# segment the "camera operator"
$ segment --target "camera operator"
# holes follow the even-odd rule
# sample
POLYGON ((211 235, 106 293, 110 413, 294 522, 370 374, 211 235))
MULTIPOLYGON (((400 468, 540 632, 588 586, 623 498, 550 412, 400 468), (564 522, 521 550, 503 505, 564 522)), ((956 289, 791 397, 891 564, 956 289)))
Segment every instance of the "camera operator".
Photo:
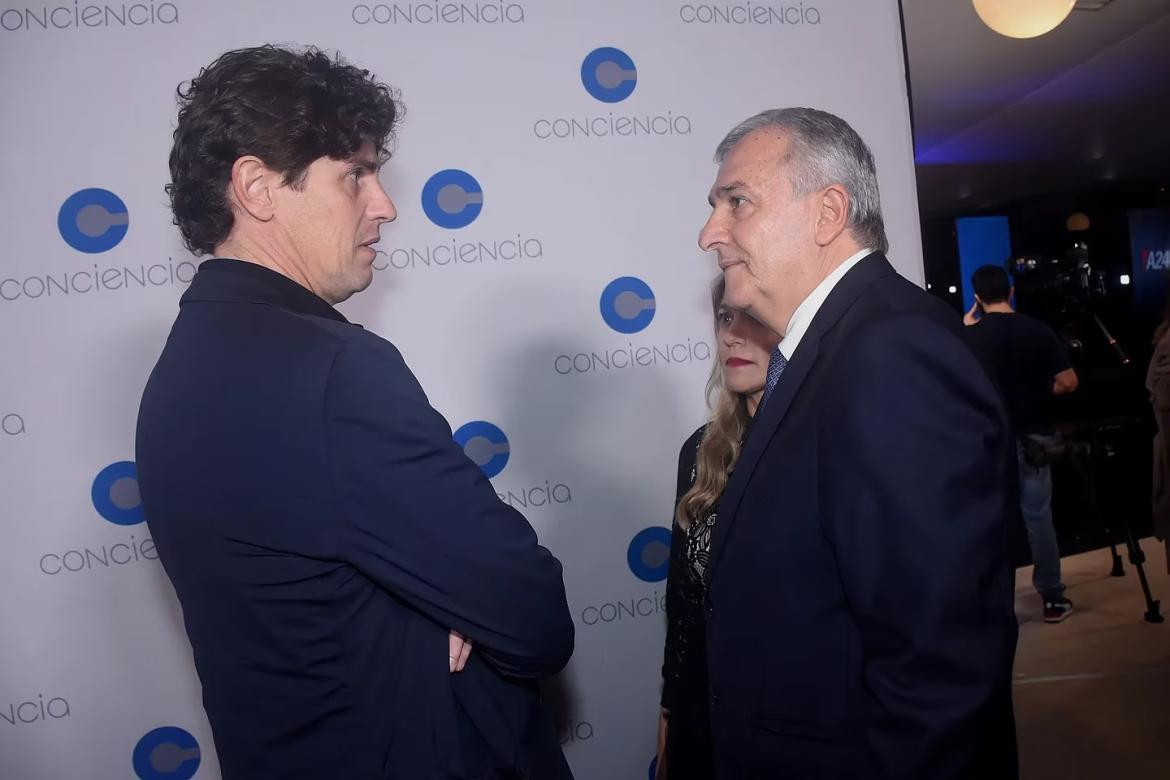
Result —
POLYGON ((1061 622, 1072 611, 1073 605, 1064 595, 1064 586, 1061 580, 1060 557, 1051 511, 1052 485, 1050 464, 1059 447, 1051 415, 1052 396, 1074 392, 1078 385, 1078 378, 1055 332, 1039 320, 1015 312, 1010 302, 1014 292, 1005 269, 986 264, 975 271, 971 279, 976 301, 963 318, 971 344, 981 355, 1004 397, 1017 439, 1021 508, 1034 563, 1033 584, 1043 600, 1045 622, 1061 622))

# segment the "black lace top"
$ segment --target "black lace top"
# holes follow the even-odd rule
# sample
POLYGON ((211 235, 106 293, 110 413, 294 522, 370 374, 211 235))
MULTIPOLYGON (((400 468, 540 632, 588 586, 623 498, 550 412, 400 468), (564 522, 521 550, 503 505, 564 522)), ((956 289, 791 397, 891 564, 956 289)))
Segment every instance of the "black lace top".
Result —
MULTIPOLYGON (((703 607, 706 589, 711 540, 716 514, 712 512, 701 522, 692 522, 685 531, 674 522, 666 593, 667 631, 663 669, 662 706, 671 711, 672 723, 677 716, 699 717, 705 725, 707 716, 707 677, 703 607)), ((695 478, 697 449, 706 430, 706 425, 695 432, 683 445, 680 453, 676 503, 693 483, 695 478)))

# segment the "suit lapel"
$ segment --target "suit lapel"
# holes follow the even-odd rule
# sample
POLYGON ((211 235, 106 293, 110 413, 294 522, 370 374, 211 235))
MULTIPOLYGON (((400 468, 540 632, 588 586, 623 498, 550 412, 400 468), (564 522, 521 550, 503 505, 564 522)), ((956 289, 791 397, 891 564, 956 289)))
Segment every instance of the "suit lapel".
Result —
POLYGON ((717 519, 713 533, 711 546, 710 581, 714 578, 724 549, 728 543, 746 488, 750 482, 764 451, 779 429, 800 388, 807 378, 819 355, 822 338, 871 284, 881 277, 896 273, 883 255, 876 252, 863 259, 837 283, 818 311, 769 399, 754 419, 747 439, 717 507, 717 519))
POLYGON ((745 489, 753 474, 764 450, 776 432, 816 359, 820 343, 808 338, 811 334, 811 327, 783 374, 771 396, 753 421, 750 432, 717 507, 717 519, 713 532, 711 550, 710 578, 713 579, 745 489))

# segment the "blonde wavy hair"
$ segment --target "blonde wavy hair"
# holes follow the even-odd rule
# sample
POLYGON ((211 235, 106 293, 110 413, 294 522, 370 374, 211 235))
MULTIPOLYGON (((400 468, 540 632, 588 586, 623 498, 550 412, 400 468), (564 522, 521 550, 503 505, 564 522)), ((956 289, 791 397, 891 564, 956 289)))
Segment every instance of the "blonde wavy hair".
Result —
MULTIPOLYGON (((731 391, 725 386, 721 362, 716 359, 713 364, 711 374, 706 387, 706 397, 711 416, 696 455, 696 475, 693 483, 677 504, 675 518, 680 528, 686 530, 692 520, 700 520, 715 507, 726 486, 730 472, 740 456, 741 443, 750 417, 745 396, 731 391)), ((719 314, 725 291, 725 284, 721 274, 713 283, 711 294, 716 337, 719 338, 719 314)))

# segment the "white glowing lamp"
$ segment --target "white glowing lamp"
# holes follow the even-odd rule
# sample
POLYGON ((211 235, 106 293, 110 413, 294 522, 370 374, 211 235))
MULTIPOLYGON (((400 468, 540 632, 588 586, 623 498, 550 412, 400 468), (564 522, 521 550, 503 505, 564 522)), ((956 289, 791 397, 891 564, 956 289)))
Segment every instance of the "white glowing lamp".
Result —
POLYGON ((1062 23, 1072 11, 1077 0, 972 0, 975 10, 983 22, 995 32, 1008 37, 1023 39, 1036 37, 1049 32, 1062 23))

